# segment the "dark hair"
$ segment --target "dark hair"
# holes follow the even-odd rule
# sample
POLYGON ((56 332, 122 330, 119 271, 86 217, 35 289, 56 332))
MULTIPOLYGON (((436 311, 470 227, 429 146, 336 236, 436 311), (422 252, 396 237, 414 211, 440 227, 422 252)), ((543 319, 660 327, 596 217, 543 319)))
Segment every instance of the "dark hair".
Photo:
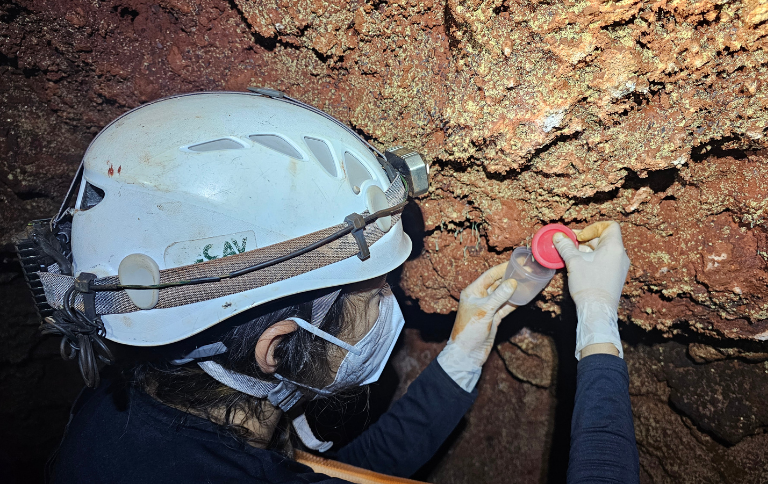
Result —
MULTIPOLYGON (((225 368, 266 381, 276 381, 275 376, 263 372, 256 362, 254 352, 256 342, 267 328, 289 317, 300 317, 308 321, 312 320, 312 301, 321 294, 315 291, 283 299, 251 310, 221 323, 217 327, 165 352, 158 360, 140 362, 129 369, 127 375, 132 385, 168 405, 192 414, 206 418, 220 425, 228 433, 257 445, 283 452, 288 452, 288 422, 283 416, 269 442, 261 440, 240 423, 250 418, 261 422, 268 418, 262 405, 263 401, 223 385, 208 375, 193 361, 179 367, 169 362, 196 347, 220 340, 229 349, 226 353, 210 358, 225 368)), ((275 349, 277 364, 275 373, 308 386, 321 387, 327 384, 330 374, 330 344, 307 331, 298 330, 291 333, 282 340, 275 349)), ((343 289, 319 327, 333 336, 353 320, 346 311, 347 294, 343 289)))

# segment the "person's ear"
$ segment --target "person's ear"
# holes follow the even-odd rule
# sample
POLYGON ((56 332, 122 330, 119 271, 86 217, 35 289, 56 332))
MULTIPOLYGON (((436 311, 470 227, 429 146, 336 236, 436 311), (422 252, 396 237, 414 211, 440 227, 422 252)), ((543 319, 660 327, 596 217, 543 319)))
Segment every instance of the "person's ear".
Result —
POLYGON ((274 373, 278 362, 275 360, 274 353, 276 348, 283 338, 298 329, 298 325, 293 320, 282 320, 272 325, 263 332, 256 344, 255 349, 255 355, 256 361, 262 371, 266 373, 274 373))

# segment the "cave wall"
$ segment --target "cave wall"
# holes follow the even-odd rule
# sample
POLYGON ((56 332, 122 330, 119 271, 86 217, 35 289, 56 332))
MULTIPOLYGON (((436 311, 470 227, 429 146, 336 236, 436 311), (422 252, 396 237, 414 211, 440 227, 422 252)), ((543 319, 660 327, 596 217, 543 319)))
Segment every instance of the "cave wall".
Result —
MULTIPOLYGON (((755 348, 742 349, 739 342, 729 342, 729 346, 715 346, 717 338, 702 343, 700 337, 666 339, 660 333, 650 334, 639 328, 624 327, 624 354, 630 377, 630 394, 643 484, 679 484, 768 482, 768 416, 764 404, 768 387, 768 353, 755 348)), ((550 318, 531 308, 520 309, 500 326, 498 338, 478 384, 478 400, 440 454, 418 477, 440 484, 483 483, 561 483, 566 481, 576 365, 573 357, 575 314, 567 304, 563 314, 550 318)), ((399 395, 443 347, 451 326, 450 318, 425 320, 406 329, 402 345, 392 358, 400 383, 399 395)), ((417 320, 406 304, 407 321, 417 320)))
MULTIPOLYGON (((397 143, 420 148, 432 162, 433 188, 418 204, 424 216, 423 252, 406 266, 403 288, 428 312, 448 313, 456 308, 459 291, 485 267, 503 260, 511 247, 524 244, 539 225, 556 221, 577 227, 605 217, 622 221, 632 266, 620 315, 636 324, 671 334, 693 331, 724 338, 768 338, 766 203, 766 136, 768 97, 767 8, 762 1, 554 2, 483 0, 342 2, 269 0, 261 2, 204 0, 79 2, 18 0, 4 5, 0 35, 0 94, 5 114, 0 121, 0 175, 4 215, 0 227, 3 243, 31 217, 47 215, 58 202, 90 137, 113 117, 143 102, 176 92, 207 89, 243 89, 251 84, 274 87, 330 112, 384 148, 397 143)), ((563 282, 558 278, 538 305, 557 313, 563 282)))
MULTIPOLYGON (((488 267, 506 259, 513 247, 526 244, 539 226, 556 221, 578 228, 602 218, 621 221, 632 266, 620 310, 633 382, 632 395, 645 482, 727 482, 723 476, 744 476, 761 483, 759 468, 766 466, 764 434, 768 418, 757 404, 766 372, 760 342, 768 338, 768 141, 768 7, 763 0, 569 2, 451 0, 291 1, 199 0, 11 0, 0 5, 0 231, 3 304, 12 309, 2 323, 2 388, 30 388, 29 381, 56 397, 24 406, 30 390, 20 390, 3 401, 3 416, 28 412, 14 423, 14 435, 34 447, 26 424, 44 426, 32 409, 49 408, 52 422, 62 422, 76 379, 53 365, 57 345, 36 340, 34 315, 24 298, 10 243, 28 220, 50 216, 56 209, 92 136, 114 117, 146 101, 184 91, 242 90, 251 85, 273 87, 328 111, 383 148, 397 143, 420 149, 432 163, 432 190, 411 208, 410 229, 417 249, 402 271, 401 288, 423 312, 448 315, 456 309, 460 290, 488 267), (712 374, 711 386, 700 389, 695 383, 712 374), (737 403, 746 388, 755 395, 737 403)), ((543 476, 562 451, 551 435, 560 422, 555 407, 567 405, 568 381, 562 373, 574 364, 562 345, 550 355, 562 375, 548 383, 523 346, 547 361, 545 345, 508 335, 499 345, 481 383, 481 399, 448 453, 456 459, 436 464, 428 478, 437 482, 466 482, 482 468, 488 481, 501 480, 506 468, 481 465, 483 456, 509 460, 511 455, 496 450, 528 438, 514 465, 525 483, 543 476), (516 429, 483 441, 490 419, 507 418, 507 410, 522 419, 516 429), (479 457, 470 451, 491 441, 499 444, 479 457)), ((558 275, 535 304, 568 332, 562 276, 558 275)), ((412 334, 398 360, 405 385, 425 357, 423 337, 412 334), (409 360, 410 347, 421 352, 409 360)), ((4 451, 13 459, 21 448, 4 451)))

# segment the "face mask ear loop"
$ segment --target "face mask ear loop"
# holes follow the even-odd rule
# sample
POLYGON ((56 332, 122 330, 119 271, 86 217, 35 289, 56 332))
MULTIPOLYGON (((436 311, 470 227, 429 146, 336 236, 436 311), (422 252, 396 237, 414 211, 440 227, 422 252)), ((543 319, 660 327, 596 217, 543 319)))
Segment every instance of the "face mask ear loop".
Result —
POLYGON ((302 413, 299 417, 295 418, 292 422, 294 428, 298 436, 304 445, 309 448, 321 452, 325 452, 334 446, 332 441, 321 441, 315 436, 310 427, 304 413, 302 413))
POLYGON ((357 348, 312 325, 303 319, 296 317, 285 318, 294 321, 301 328, 333 344, 342 348, 355 355, 360 355, 360 349, 357 348))

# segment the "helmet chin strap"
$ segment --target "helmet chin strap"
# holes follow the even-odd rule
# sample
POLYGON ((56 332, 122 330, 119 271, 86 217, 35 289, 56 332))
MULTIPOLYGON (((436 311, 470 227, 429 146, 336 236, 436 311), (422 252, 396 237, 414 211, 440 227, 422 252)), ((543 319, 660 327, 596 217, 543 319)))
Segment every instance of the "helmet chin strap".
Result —
MULTIPOLYGON (((269 382, 226 369, 218 363, 211 360, 197 361, 198 366, 210 376, 221 383, 231 388, 256 398, 267 398, 273 406, 287 413, 303 398, 303 392, 293 383, 282 379, 278 382, 269 382)), ((298 417, 293 418, 292 422, 297 434, 304 445, 309 448, 321 452, 325 452, 333 446, 333 442, 318 440, 309 426, 305 414, 301 413, 298 417)), ((321 324, 330 309, 342 291, 339 289, 313 300, 312 319, 311 327, 316 328, 321 324)), ((208 358, 228 351, 227 347, 220 342, 197 348, 180 359, 172 360, 171 363, 177 365, 185 364, 200 358, 208 358)))

